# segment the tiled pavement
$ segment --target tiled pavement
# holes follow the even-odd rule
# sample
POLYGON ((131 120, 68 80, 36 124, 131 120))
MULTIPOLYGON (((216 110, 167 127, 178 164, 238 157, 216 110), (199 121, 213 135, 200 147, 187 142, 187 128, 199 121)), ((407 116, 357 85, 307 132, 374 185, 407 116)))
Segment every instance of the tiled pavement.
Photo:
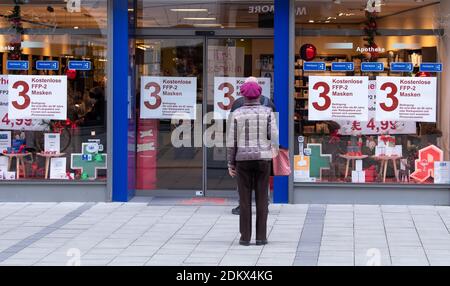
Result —
POLYGON ((450 265, 450 207, 418 206, 329 205, 271 205, 268 223, 268 244, 264 246, 252 245, 248 247, 239 246, 238 217, 229 213, 234 202, 223 200, 198 201, 138 199, 129 203, 0 203, 0 265, 320 265, 450 265))

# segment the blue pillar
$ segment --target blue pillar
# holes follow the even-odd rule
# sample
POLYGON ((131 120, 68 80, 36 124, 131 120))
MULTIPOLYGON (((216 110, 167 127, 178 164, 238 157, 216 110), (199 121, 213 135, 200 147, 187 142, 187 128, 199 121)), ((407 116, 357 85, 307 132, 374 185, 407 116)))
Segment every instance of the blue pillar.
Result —
MULTIPOLYGON (((290 121, 294 119, 290 117, 289 107, 290 87, 290 73, 290 67, 293 63, 290 62, 290 48, 291 42, 290 23, 291 19, 290 14, 291 0, 275 0, 274 31, 274 65, 275 69, 274 80, 274 100, 279 116, 280 146, 287 148, 290 146, 289 137, 289 131, 290 121)), ((289 199, 289 177, 274 177, 274 195, 273 197, 274 203, 288 203, 289 199)))
POLYGON ((128 187, 129 174, 128 173, 128 149, 127 151, 128 142, 128 76, 127 72, 129 67, 128 48, 129 39, 128 36, 128 1, 120 0, 113 0, 109 2, 110 7, 109 20, 109 27, 110 46, 109 55, 110 69, 109 88, 112 88, 112 151, 108 151, 112 159, 112 189, 112 201, 116 201, 125 202, 129 200, 130 195, 128 187))

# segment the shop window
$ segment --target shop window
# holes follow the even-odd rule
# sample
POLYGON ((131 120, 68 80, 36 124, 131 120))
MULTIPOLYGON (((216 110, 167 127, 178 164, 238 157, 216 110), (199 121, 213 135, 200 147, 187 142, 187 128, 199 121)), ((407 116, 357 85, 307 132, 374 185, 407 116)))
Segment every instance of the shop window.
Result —
POLYGON ((106 118, 107 114, 106 101, 107 80, 106 75, 107 52, 106 31, 106 13, 107 1, 82 1, 70 8, 67 1, 38 1, 30 0, 25 4, 20 1, 3 1, 8 4, 0 4, 0 61, 1 65, 0 88, 0 180, 33 181, 59 180, 106 181, 107 157, 106 118))

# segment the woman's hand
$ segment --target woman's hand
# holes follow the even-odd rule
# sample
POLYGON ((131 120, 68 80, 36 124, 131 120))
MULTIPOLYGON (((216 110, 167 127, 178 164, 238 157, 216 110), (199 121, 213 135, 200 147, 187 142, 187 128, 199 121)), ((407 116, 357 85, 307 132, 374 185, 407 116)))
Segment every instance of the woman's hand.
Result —
POLYGON ((237 174, 235 168, 233 167, 228 167, 228 171, 230 176, 234 178, 236 175, 237 174))

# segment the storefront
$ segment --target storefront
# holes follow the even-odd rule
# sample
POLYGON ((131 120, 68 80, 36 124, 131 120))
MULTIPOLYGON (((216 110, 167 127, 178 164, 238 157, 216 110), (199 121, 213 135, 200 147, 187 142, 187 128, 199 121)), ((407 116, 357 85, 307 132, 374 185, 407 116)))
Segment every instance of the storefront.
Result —
POLYGON ((134 196, 196 196, 219 197, 237 196, 235 182, 227 174, 223 133, 232 102, 239 96, 239 85, 249 76, 257 77, 263 87, 263 94, 273 99, 279 112, 280 143, 291 149, 293 176, 274 178, 274 202, 341 203, 417 203, 450 204, 449 88, 446 80, 450 5, 444 1, 375 1, 360 0, 338 1, 191 1, 22 0, 0 5, 0 46, 2 74, 0 78, 1 113, 0 138, 0 200, 89 201, 127 201, 134 196))

